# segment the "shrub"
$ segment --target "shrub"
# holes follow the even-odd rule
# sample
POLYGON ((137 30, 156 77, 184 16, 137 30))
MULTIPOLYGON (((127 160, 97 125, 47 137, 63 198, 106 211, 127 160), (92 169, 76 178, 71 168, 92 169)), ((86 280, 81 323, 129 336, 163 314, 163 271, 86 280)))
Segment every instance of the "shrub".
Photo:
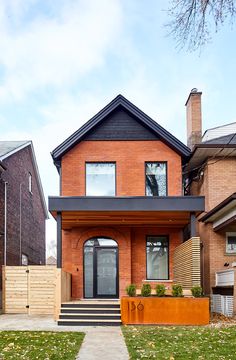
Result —
POLYGON ((183 295, 183 290, 181 285, 180 284, 176 284, 172 286, 172 295, 175 297, 182 297, 183 295))
POLYGON ((192 295, 195 297, 202 297, 203 295, 203 291, 202 287, 198 286, 195 286, 191 288, 192 295))
POLYGON ((126 292, 128 296, 132 297, 136 296, 136 286, 135 284, 131 284, 126 287, 126 292))
POLYGON ((165 294, 165 286, 162 284, 157 284, 156 287, 156 295, 159 297, 163 297, 165 294))
POLYGON ((143 284, 141 290, 141 295, 147 297, 151 295, 151 285, 149 284, 143 284))

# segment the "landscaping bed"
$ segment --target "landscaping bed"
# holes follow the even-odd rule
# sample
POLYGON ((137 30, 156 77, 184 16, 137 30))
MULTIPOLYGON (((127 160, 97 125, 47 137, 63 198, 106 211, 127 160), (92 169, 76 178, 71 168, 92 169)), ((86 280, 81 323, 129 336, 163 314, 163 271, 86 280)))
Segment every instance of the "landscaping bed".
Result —
POLYGON ((122 329, 131 360, 143 359, 174 360, 187 360, 191 359, 206 360, 210 359, 219 360, 231 360, 235 359, 236 345, 236 328, 234 327, 217 328, 203 327, 181 327, 135 326, 123 326, 122 329))
POLYGON ((74 360, 79 350, 85 335, 84 333, 74 332, 63 332, 19 331, 0 331, 0 359, 9 360, 24 360, 74 360))

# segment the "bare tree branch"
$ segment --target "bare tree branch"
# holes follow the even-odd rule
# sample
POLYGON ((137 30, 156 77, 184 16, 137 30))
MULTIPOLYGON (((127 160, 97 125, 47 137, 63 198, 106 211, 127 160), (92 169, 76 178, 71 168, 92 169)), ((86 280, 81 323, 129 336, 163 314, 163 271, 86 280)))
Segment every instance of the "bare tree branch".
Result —
POLYGON ((190 50, 195 50, 201 47, 211 40, 210 31, 213 27, 216 33, 222 25, 228 20, 233 24, 234 22, 236 11, 236 0, 171 0, 171 7, 167 10, 171 20, 166 25, 169 30, 167 34, 174 37, 177 43, 177 47, 181 48, 186 47, 190 50))

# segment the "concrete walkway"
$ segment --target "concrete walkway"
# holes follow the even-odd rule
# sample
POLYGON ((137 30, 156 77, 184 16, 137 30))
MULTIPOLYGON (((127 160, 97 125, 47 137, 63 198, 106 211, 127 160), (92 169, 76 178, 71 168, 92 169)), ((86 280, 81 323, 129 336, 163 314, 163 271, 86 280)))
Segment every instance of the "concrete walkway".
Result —
POLYGON ((0 331, 7 330, 14 330, 48 331, 75 331, 84 332, 86 335, 76 360, 128 360, 129 356, 120 327, 114 327, 106 326, 108 327, 84 326, 58 326, 51 316, 30 316, 21 314, 13 315, 3 314, 5 315, 0 315, 0 331))

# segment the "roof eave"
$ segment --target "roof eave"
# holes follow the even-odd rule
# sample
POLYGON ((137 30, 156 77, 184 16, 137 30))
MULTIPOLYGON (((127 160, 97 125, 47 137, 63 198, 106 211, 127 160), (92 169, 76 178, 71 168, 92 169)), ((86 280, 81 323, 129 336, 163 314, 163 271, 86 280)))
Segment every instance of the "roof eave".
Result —
POLYGON ((54 161, 60 159, 63 155, 84 138, 89 131, 96 126, 109 114, 113 111, 119 106, 123 106, 126 110, 130 112, 138 118, 143 123, 150 129, 155 133, 159 135, 164 142, 169 143, 167 144, 176 150, 180 155, 186 159, 191 155, 191 150, 179 140, 158 124, 151 118, 137 107, 121 95, 119 95, 114 99, 87 122, 79 129, 53 150, 51 154, 54 161))
POLYGON ((203 216, 200 220, 202 222, 209 222, 212 216, 214 215, 225 207, 231 202, 235 200, 236 200, 236 193, 234 193, 228 197, 203 216))

